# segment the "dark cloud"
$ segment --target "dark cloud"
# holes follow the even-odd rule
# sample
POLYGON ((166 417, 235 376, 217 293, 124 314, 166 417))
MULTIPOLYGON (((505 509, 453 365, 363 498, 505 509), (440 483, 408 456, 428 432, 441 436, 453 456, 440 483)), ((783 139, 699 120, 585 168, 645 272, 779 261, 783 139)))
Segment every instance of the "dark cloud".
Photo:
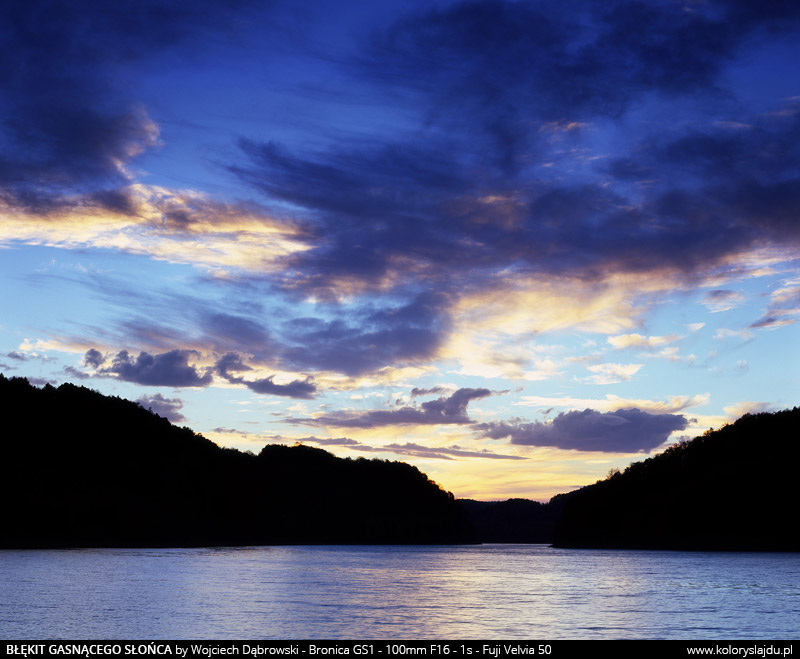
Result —
POLYGON ((728 122, 717 122, 702 129, 695 128, 647 138, 628 156, 624 164, 612 165, 612 172, 619 178, 620 167, 641 169, 643 177, 652 179, 640 210, 643 225, 658 242, 650 245, 646 242, 647 233, 640 227, 632 234, 632 243, 646 249, 646 253, 662 263, 669 259, 676 263, 692 267, 715 262, 730 253, 766 242, 783 244, 800 242, 800 229, 795 219, 800 211, 800 180, 794 164, 800 159, 800 108, 794 103, 776 113, 741 117, 743 123, 731 127, 728 122))
POLYGON ((231 164, 230 170, 275 201, 288 202, 304 212, 311 249, 288 257, 283 286, 334 299, 343 282, 385 289, 387 282, 417 280, 440 292, 480 286, 500 268, 590 277, 612 271, 641 271, 678 266, 690 275, 760 241, 800 241, 797 217, 800 199, 796 168, 799 139, 797 115, 745 117, 722 85, 724 69, 760 38, 797 32, 800 12, 784 3, 763 11, 748 10, 739 2, 671 3, 572 1, 555 12, 546 3, 464 2, 408 16, 376 35, 354 68, 380 91, 390 88, 425 110, 417 131, 390 139, 358 136, 317 151, 293 152, 274 142, 241 141, 246 163, 231 164), (589 125, 601 141, 610 122, 624 130, 629 113, 656 97, 661 102, 690 103, 692 120, 650 136, 633 131, 593 168, 579 161, 589 145, 579 139, 589 125), (729 109, 748 131, 718 119, 729 109), (535 168, 537 161, 553 166, 550 176, 535 168), (567 171, 558 163, 572 153, 567 171))
POLYGON ((183 406, 183 401, 179 398, 165 398, 161 393, 153 395, 147 395, 141 397, 135 401, 141 406, 165 418, 174 423, 180 422, 185 420, 185 416, 180 411, 183 406))
POLYGON ((444 339, 449 325, 449 298, 444 295, 429 293, 419 295, 408 303, 393 307, 354 313, 354 323, 343 320, 324 321, 313 318, 299 318, 285 324, 284 339, 288 345, 280 355, 293 368, 329 370, 355 375, 376 370, 388 365, 412 364, 432 358, 444 339))
POLYGON ((241 146, 250 163, 231 167, 234 173, 275 200, 292 203, 309 211, 308 240, 315 247, 290 258, 283 285, 291 289, 313 289, 318 296, 337 299, 341 283, 378 284, 399 266, 424 263, 429 269, 438 270, 453 259, 451 227, 438 223, 435 218, 455 218, 459 211, 446 208, 469 190, 470 184, 461 172, 462 166, 440 144, 380 143, 369 141, 358 150, 349 147, 306 156, 294 155, 272 144, 261 145, 244 141, 241 146))
POLYGON ((507 422, 493 422, 475 426, 482 436, 494 439, 510 438, 512 444, 554 447, 570 450, 624 453, 649 452, 664 443, 673 431, 686 429, 688 422, 684 416, 671 414, 652 414, 633 408, 604 413, 589 409, 558 414, 550 423, 517 421, 507 422))
POLYGON ((375 75, 395 76, 401 84, 428 88, 432 79, 444 87, 443 92, 494 100, 495 105, 520 93, 519 105, 528 100, 533 113, 554 110, 553 118, 560 119, 569 104, 592 113, 617 111, 619 103, 630 103, 633 95, 655 90, 670 93, 687 93, 713 84, 721 66, 731 59, 748 37, 796 25, 800 12, 791 2, 770 2, 768 8, 752 7, 752 3, 723 0, 695 4, 690 8, 678 3, 658 3, 621 0, 599 4, 580 0, 561 3, 557 12, 545 2, 516 3, 481 0, 457 3, 402 20, 385 34, 377 35, 367 66, 375 66, 375 75))
POLYGON ((91 377, 90 375, 71 366, 64 366, 63 371, 73 378, 81 380, 90 379, 91 377))
POLYGON ((273 382, 274 376, 270 376, 266 378, 248 381, 238 378, 233 379, 229 381, 243 384, 249 389, 255 393, 282 396, 299 399, 310 399, 314 398, 317 388, 310 376, 303 379, 294 380, 286 384, 277 384, 273 382))
POLYGON ((300 380, 295 380, 286 384, 275 384, 273 376, 255 380, 247 380, 232 373, 252 370, 252 368, 244 364, 237 353, 227 353, 216 362, 217 373, 229 382, 236 384, 242 384, 255 393, 283 396, 300 399, 313 399, 317 389, 311 377, 300 380))
POLYGON ((12 351, 6 354, 6 356, 12 359, 19 361, 27 361, 27 356, 22 353, 20 353, 16 351, 12 351))
MULTIPOLYGON (((293 300, 314 294, 321 317, 265 322, 256 310, 226 300, 227 310, 179 298, 159 301, 160 309, 186 308, 186 317, 169 324, 151 321, 154 306, 141 292, 124 299, 149 313, 120 327, 131 344, 164 351, 175 345, 203 345, 209 354, 234 356, 216 366, 221 377, 261 393, 310 399, 317 389, 309 377, 278 385, 272 378, 247 380, 240 354, 250 355, 250 364, 306 373, 323 370, 356 376, 390 366, 412 365, 434 359, 451 328, 451 308, 459 296, 497 284, 497 276, 566 275, 590 279, 618 271, 639 272, 668 267, 692 276, 740 250, 765 243, 800 243, 800 178, 800 113, 795 103, 770 114, 749 111, 723 86, 725 69, 758 40, 797 33, 797 3, 760 3, 757 10, 745 2, 661 3, 569 0, 556 11, 547 3, 485 0, 422 8, 355 44, 357 54, 338 68, 343 88, 364 89, 371 101, 390 100, 404 119, 393 132, 363 130, 343 136, 316 125, 313 138, 290 145, 241 136, 237 161, 227 162, 227 170, 266 197, 266 203, 310 248, 282 256, 276 285, 293 300), (650 104, 677 110, 681 120, 651 135, 652 117, 635 114, 650 104)), ((154 127, 115 77, 119 66, 189 52, 212 36, 224 39, 255 16, 230 3, 122 2, 107 10, 87 1, 4 4, 0 17, 15 28, 1 32, 0 43, 12 56, 0 68, 0 98, 6 108, 0 130, 0 194, 8 202, 43 211, 77 194, 82 203, 133 213, 123 166, 155 141, 154 127)), ((199 217, 221 225, 237 213, 221 202, 184 201, 164 204, 161 232, 181 233, 199 217)), ((160 380, 129 356, 108 368, 100 354, 87 355, 85 364, 131 381, 160 380)), ((272 274, 242 276, 250 298, 273 286, 272 274)), ((187 366, 182 381, 204 387, 212 376, 187 366)), ((759 327, 782 321, 769 312, 759 327)))
POLYGON ((234 373, 253 370, 252 368, 243 363, 240 355, 233 352, 225 354, 217 360, 215 366, 220 375, 227 380, 230 380, 235 377, 230 373, 234 373))
POLYGON ((86 366, 90 366, 94 368, 98 368, 106 361, 104 356, 96 349, 92 348, 92 349, 87 350, 84 356, 84 363, 86 366))
POLYGON ((238 350, 260 353, 273 350, 273 343, 269 333, 262 325, 252 319, 239 315, 217 312, 209 313, 201 313, 200 321, 204 334, 204 339, 216 352, 225 352, 238 350))
POLYGON ((339 412, 312 418, 296 418, 286 420, 292 423, 307 425, 360 428, 371 428, 384 426, 409 425, 473 424, 467 413, 467 406, 472 401, 490 396, 493 392, 487 389, 460 388, 449 397, 443 397, 422 403, 419 407, 406 406, 398 409, 386 410, 374 410, 359 412, 339 412))
POLYGON ((598 3, 579 1, 561 3, 557 12, 544 2, 515 3, 483 0, 453 4, 400 20, 387 32, 377 34, 369 53, 361 60, 365 71, 375 79, 417 90, 430 106, 429 121, 472 135, 493 157, 491 164, 507 172, 517 171, 529 149, 537 147, 537 119, 542 122, 576 121, 606 117, 616 118, 645 95, 655 92, 670 97, 714 91, 721 68, 732 60, 746 40, 767 28, 796 23, 799 11, 787 7, 781 12, 746 11, 727 1, 696 4, 689 10, 679 3, 660 3, 623 1, 598 3))
POLYGON ((410 394, 412 398, 420 396, 432 395, 445 393, 448 389, 438 386, 426 389, 414 387, 410 394))
POLYGON ((123 0, 110 5, 88 1, 33 0, 0 4, 0 48, 9 55, 0 67, 0 99, 4 109, 0 132, 0 201, 43 213, 66 204, 96 205, 127 213, 133 208, 124 189, 128 182, 120 166, 154 143, 155 133, 151 122, 117 79, 115 68, 133 61, 153 57, 179 45, 201 44, 207 48, 210 35, 231 26, 243 2, 219 3, 202 0, 190 3, 176 3, 159 0, 123 0))
POLYGON ((211 369, 201 375, 196 368, 188 363, 190 358, 196 358, 200 355, 196 351, 176 349, 168 352, 154 355, 143 351, 134 359, 126 350, 121 351, 113 358, 111 366, 100 369, 99 373, 113 375, 120 379, 143 385, 184 387, 204 387, 209 385, 213 378, 211 369))

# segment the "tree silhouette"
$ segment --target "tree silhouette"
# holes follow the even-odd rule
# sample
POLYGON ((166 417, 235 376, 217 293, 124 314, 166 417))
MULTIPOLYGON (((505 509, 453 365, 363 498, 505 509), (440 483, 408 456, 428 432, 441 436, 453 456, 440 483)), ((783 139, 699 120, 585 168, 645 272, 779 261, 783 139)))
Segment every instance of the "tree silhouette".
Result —
POLYGON ((221 448, 185 427, 181 428, 132 402, 69 384, 38 389, 22 379, 0 377, 0 395, 4 401, 3 468, 0 490, 6 513, 0 532, 0 547, 94 546, 185 546, 234 544, 313 543, 445 543, 475 541, 475 535, 454 498, 409 464, 381 460, 341 459, 320 449, 303 446, 266 446, 259 455, 221 448))

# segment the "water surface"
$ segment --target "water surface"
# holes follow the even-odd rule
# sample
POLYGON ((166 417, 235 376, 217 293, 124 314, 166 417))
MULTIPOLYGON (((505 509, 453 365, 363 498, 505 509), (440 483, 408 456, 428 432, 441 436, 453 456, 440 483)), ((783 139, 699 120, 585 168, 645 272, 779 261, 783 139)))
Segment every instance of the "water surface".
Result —
POLYGON ((182 639, 522 639, 673 638, 682 639, 796 639, 800 617, 800 555, 785 553, 734 553, 589 550, 560 550, 541 545, 485 545, 452 547, 348 546, 169 549, 109 549, 0 551, 0 636, 5 639, 182 639))

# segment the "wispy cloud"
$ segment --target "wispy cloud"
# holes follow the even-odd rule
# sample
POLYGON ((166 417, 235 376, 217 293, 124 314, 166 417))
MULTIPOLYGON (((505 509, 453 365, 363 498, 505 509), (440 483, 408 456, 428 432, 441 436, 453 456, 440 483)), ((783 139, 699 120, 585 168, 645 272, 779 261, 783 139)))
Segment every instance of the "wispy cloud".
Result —
POLYGON ((580 381, 588 384, 601 385, 613 384, 623 382, 630 381, 633 377, 643 366, 643 364, 629 364, 606 363, 587 366, 587 370, 591 371, 594 375, 581 378, 580 381))
POLYGON ((679 335, 661 336, 645 336, 635 333, 608 337, 607 341, 613 347, 617 349, 628 349, 633 348, 647 350, 661 350, 665 347, 681 338, 679 335))
POLYGON ((520 400, 514 405, 550 408, 557 407, 580 408, 592 408, 601 411, 614 411, 627 408, 634 408, 653 414, 672 414, 707 403, 711 397, 709 393, 693 395, 678 395, 670 396, 663 400, 651 400, 626 398, 607 393, 603 399, 595 399, 571 397, 522 396, 520 400))
POLYGON ((398 409, 361 411, 353 412, 344 411, 330 414, 325 414, 311 418, 293 418, 286 421, 297 424, 321 426, 361 428, 372 428, 384 426, 409 425, 472 424, 473 420, 467 415, 467 407, 470 401, 490 396, 493 392, 488 389, 461 388, 448 397, 443 397, 422 403, 417 407, 405 406, 398 409))

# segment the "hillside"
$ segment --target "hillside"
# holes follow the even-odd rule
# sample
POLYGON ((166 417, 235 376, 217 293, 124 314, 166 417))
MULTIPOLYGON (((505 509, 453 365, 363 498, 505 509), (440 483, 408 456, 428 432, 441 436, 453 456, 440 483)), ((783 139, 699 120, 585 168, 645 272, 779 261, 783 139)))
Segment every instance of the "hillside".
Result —
POLYGON ((800 495, 797 485, 797 472, 800 465, 800 407, 781 412, 746 415, 730 425, 669 448, 661 454, 631 465, 623 472, 569 494, 557 497, 552 501, 565 506, 555 531, 554 545, 565 547, 749 550, 800 550, 800 531, 797 526, 800 495))
POLYGON ((222 448, 187 428, 179 428, 135 403, 70 384, 36 388, 23 379, 0 376, 0 396, 5 412, 1 444, 3 523, 0 527, 0 547, 165 546, 301 543, 446 543, 475 541, 474 534, 454 498, 409 464, 373 459, 340 459, 320 449, 303 446, 266 445, 258 456, 222 448))

